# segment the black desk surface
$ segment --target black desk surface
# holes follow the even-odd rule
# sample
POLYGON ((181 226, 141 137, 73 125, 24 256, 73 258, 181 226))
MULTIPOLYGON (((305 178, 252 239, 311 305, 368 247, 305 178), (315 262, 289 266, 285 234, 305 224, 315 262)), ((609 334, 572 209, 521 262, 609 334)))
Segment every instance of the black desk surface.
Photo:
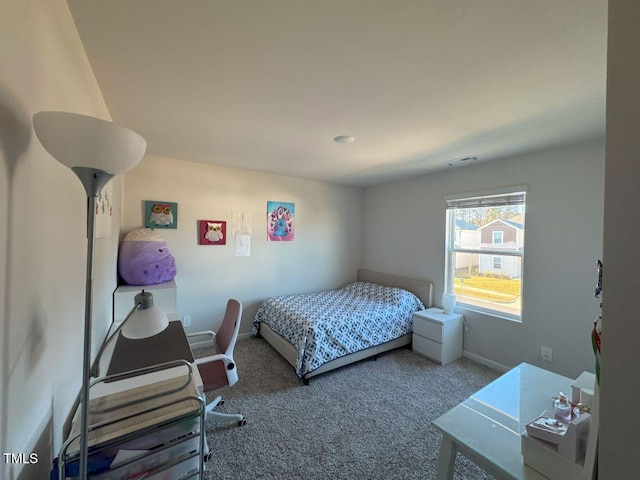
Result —
POLYGON ((148 338, 135 340, 126 338, 120 333, 116 342, 108 370, 107 375, 112 375, 177 360, 185 360, 191 363, 195 361, 182 325, 180 321, 170 321, 168 327, 158 334, 148 338))

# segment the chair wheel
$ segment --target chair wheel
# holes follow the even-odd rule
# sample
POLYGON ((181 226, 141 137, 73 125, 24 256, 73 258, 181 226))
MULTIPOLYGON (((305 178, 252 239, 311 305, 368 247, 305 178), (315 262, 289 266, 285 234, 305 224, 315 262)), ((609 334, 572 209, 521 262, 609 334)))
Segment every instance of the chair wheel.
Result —
POLYGON ((207 462, 212 458, 212 453, 210 450, 204 457, 204 461, 207 462))
POLYGON ((242 426, 246 425, 247 421, 246 418, 244 418, 238 422, 238 426, 242 426))

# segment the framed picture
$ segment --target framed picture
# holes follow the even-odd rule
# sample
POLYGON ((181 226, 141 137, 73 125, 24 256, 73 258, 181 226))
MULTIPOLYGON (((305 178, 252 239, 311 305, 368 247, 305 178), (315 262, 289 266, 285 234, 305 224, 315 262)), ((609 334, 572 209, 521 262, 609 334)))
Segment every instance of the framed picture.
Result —
POLYGON ((295 205, 292 203, 269 201, 267 203, 267 241, 290 241, 294 240, 295 236, 294 222, 295 218, 295 205))
POLYGON ((225 245, 227 236, 226 227, 226 221, 216 220, 199 220, 199 234, 198 241, 199 245, 225 245))
POLYGON ((178 204, 173 202, 161 201, 145 201, 145 216, 144 223, 147 228, 177 229, 178 215, 178 204))

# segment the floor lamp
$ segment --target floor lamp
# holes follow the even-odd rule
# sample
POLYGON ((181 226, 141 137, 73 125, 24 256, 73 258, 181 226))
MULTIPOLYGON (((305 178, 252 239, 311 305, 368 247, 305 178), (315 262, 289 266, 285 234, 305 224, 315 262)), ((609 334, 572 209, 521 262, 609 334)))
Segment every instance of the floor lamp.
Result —
POLYGON ((37 137, 48 153, 61 163, 73 170, 84 186, 87 196, 87 247, 84 326, 83 377, 80 400, 81 404, 80 421, 80 479, 87 479, 88 447, 88 415, 89 385, 91 373, 92 290, 93 286, 93 253, 95 232, 96 200, 102 189, 114 176, 124 173, 136 166, 142 158, 146 149, 146 141, 135 132, 107 121, 88 116, 73 113, 54 111, 45 111, 34 114, 33 123, 37 137))

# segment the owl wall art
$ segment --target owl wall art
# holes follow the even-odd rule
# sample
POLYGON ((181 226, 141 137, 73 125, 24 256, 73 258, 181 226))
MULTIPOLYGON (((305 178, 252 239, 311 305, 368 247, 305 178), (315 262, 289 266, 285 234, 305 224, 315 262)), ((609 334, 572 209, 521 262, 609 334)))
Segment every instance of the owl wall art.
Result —
POLYGON ((177 229, 177 203, 162 201, 145 201, 145 227, 152 228, 177 229))
POLYGON ((199 239, 198 243, 201 245, 226 245, 226 221, 214 220, 199 220, 199 239))

